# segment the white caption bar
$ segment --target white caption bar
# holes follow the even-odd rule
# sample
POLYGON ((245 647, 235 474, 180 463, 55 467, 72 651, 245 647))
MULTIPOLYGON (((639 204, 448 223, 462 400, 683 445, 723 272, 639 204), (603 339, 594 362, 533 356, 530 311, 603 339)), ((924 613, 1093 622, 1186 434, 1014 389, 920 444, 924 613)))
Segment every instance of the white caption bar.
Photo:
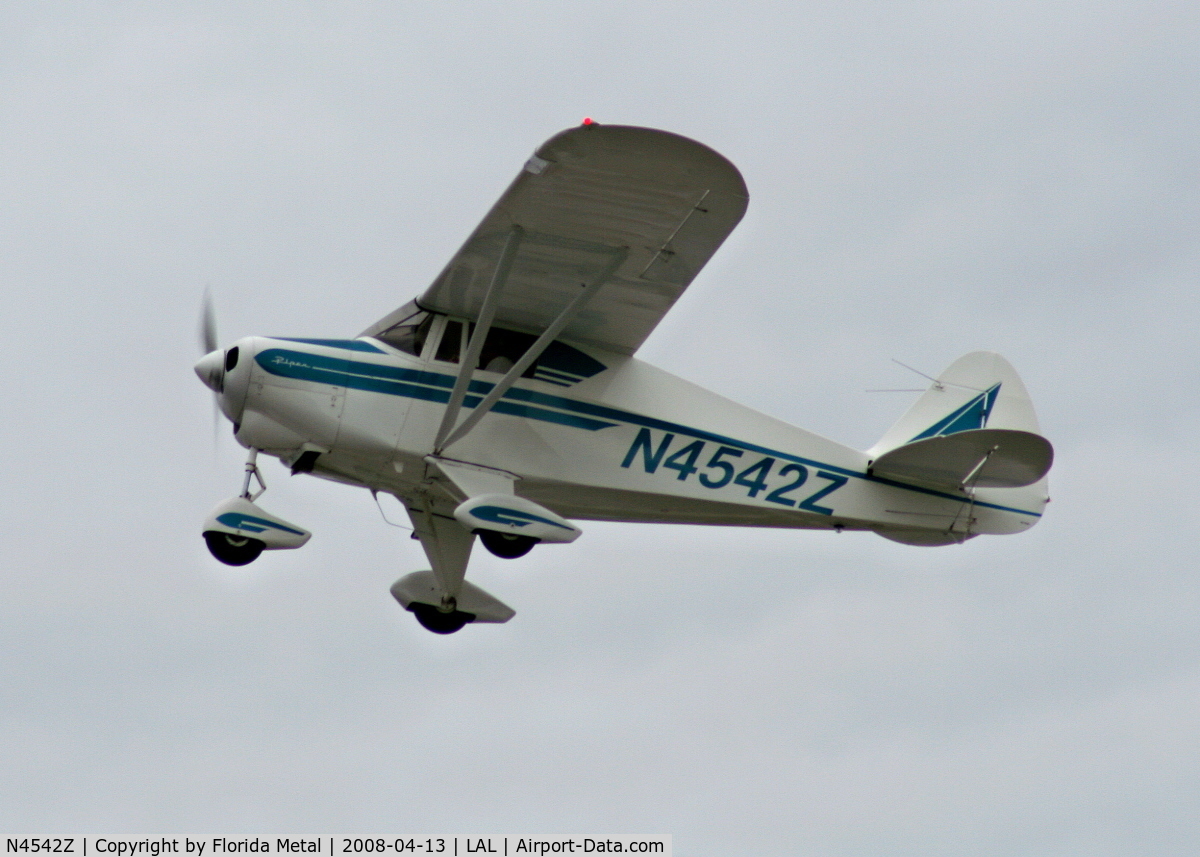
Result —
POLYGON ((505 857, 520 857, 556 855, 627 854, 672 857, 672 835, 412 835, 400 836, 202 837, 171 837, 141 838, 108 836, 62 837, 4 837, 4 849, 0 855, 69 855, 73 857, 161 857, 178 854, 194 857, 224 857, 248 855, 310 854, 332 856, 339 855, 399 857, 410 855, 435 855, 439 857, 466 857, 470 855, 505 857))

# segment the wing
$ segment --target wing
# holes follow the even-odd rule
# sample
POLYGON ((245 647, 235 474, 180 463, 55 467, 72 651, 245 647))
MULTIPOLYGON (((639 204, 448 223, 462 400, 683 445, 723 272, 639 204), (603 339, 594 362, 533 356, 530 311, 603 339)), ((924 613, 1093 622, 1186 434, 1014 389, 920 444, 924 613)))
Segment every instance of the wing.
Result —
MULTIPOLYGON (((519 245, 500 294, 494 324, 540 334, 583 286, 601 280, 605 283, 561 334, 562 339, 628 354, 636 350, 740 220, 749 200, 740 172, 724 157, 695 141, 667 132, 642 128, 588 124, 559 133, 537 150, 501 198, 417 303, 424 309, 470 319, 476 319, 508 238, 519 227, 519 245)), ((398 320, 394 312, 362 334, 372 336, 398 320)))

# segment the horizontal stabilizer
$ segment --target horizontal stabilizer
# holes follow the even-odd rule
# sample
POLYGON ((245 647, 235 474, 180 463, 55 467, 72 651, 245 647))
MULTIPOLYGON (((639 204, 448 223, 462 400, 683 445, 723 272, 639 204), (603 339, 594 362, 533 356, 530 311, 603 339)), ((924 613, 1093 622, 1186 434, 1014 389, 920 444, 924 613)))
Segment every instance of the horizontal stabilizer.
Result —
POLYGON ((943 489, 975 488, 1009 488, 1024 487, 1040 480, 1050 469, 1053 459, 1053 448, 1046 439, 1035 433, 1015 429, 982 428, 959 431, 947 435, 924 437, 886 452, 872 462, 869 471, 874 476, 943 489))

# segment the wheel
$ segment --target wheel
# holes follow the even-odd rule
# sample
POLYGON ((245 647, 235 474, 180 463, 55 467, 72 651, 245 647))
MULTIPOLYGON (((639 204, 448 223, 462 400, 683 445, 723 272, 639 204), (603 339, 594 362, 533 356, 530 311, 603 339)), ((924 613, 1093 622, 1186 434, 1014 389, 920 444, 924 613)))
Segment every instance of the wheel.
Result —
POLYGON ((528 553, 540 540, 533 537, 479 529, 478 534, 483 545, 493 554, 502 558, 518 558, 528 553))
POLYGON ((474 614, 456 610, 449 612, 444 612, 434 605, 417 602, 412 602, 408 609, 414 614, 421 625, 431 632, 444 635, 456 632, 469 622, 474 620, 474 614))
POLYGON ((218 531, 208 531, 203 534, 211 554, 222 563, 233 566, 243 566, 257 559, 266 546, 261 540, 245 537, 241 537, 218 531))

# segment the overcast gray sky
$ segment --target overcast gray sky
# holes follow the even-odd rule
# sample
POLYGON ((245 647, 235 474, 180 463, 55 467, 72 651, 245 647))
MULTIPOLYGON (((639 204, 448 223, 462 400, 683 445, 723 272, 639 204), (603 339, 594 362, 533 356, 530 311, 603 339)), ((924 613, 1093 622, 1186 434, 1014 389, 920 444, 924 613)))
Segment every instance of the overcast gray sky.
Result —
POLYGON ((672 832, 677 855, 1193 855, 1200 847, 1200 583, 1197 579, 1197 278, 1200 273, 1200 14, 1194 4, 1158 2, 602 2, 563 3, 8 3, 0 13, 0 345, 5 359, 3 587, 0 603, 0 830, 151 833, 446 832, 672 832), (424 289, 539 143, 584 117, 674 130, 715 147, 743 170, 752 196, 746 219, 639 353, 653 363, 770 414, 865 449, 914 397, 863 392, 918 381, 891 358, 935 374, 966 350, 1000 350, 1021 372, 1057 451, 1048 516, 1030 533, 929 550, 848 534, 587 524, 581 540, 508 563, 478 551, 470 577, 519 611, 512 623, 435 638, 392 602, 387 586, 426 563, 418 545, 382 521, 368 494, 266 466, 268 508, 315 531, 310 545, 234 571, 209 558, 198 531, 210 507, 238 490, 243 454, 224 426, 214 453, 210 396, 192 373, 201 293, 211 283, 225 342, 249 333, 348 337, 424 289))

